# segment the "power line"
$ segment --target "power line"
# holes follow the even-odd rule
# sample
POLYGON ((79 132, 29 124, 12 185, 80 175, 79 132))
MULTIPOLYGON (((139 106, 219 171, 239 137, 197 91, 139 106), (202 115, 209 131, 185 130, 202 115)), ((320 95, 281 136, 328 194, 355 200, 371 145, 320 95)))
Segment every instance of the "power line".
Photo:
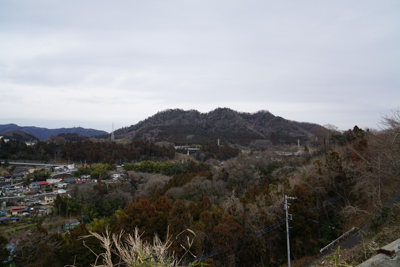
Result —
MULTIPOLYGON (((279 236, 283 236, 286 235, 286 230, 284 230, 268 238, 264 241, 264 244, 267 244, 273 241, 273 239, 274 239, 279 236)), ((291 229, 289 233, 291 234, 293 232, 297 230, 298 230, 298 228, 312 220, 311 219, 307 219, 307 220, 303 222, 292 227, 290 227, 291 229)), ((227 256, 221 259, 221 258, 218 260, 222 260, 228 258, 230 256, 235 255, 235 252, 234 254, 227 256)), ((251 248, 258 246, 258 245, 253 243, 250 247, 251 248)))
MULTIPOLYGON (((253 237, 249 237, 228 245, 222 248, 213 251, 198 257, 194 258, 183 263, 183 265, 187 265, 197 260, 197 261, 201 261, 205 259, 213 257, 222 253, 228 248, 229 248, 235 245, 239 245, 246 241, 250 240, 254 238, 258 238, 276 229, 286 223, 286 219, 284 219, 280 221, 254 234, 253 237)), ((302 211, 292 215, 297 216, 304 212, 311 213, 320 209, 338 200, 343 196, 339 195, 335 197, 318 205, 302 211)))

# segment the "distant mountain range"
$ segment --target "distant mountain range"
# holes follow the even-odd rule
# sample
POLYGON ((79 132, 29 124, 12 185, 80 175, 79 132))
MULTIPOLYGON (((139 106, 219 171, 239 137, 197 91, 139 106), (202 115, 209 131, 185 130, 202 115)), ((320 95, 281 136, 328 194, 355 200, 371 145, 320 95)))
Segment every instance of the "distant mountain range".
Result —
MULTIPOLYGON (((81 127, 67 128, 51 129, 29 126, 19 126, 15 124, 7 124, 5 125, 0 125, 0 135, 9 136, 13 136, 15 133, 21 135, 21 132, 31 135, 41 140, 45 140, 51 135, 56 135, 63 133, 74 133, 92 136, 106 135, 110 133, 104 131, 92 129, 86 129, 81 127)), ((28 138, 30 136, 25 136, 28 138)))
POLYGON ((228 108, 218 108, 210 112, 204 113, 194 110, 185 111, 180 109, 173 109, 160 112, 134 125, 116 130, 114 133, 116 139, 132 140, 137 139, 153 141, 168 141, 176 144, 203 143, 210 141, 215 142, 218 138, 222 142, 227 142, 236 144, 247 145, 257 140, 268 140, 275 144, 283 144, 297 143, 297 139, 306 140, 324 130, 323 126, 313 123, 307 123, 290 121, 278 116, 275 116, 267 111, 260 111, 256 113, 244 113, 235 111, 228 108))

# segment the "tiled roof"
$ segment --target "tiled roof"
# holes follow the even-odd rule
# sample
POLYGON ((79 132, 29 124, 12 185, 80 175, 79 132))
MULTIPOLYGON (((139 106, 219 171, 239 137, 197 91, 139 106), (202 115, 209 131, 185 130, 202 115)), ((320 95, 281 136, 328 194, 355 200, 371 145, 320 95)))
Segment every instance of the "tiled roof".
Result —
POLYGON ((21 211, 26 209, 26 207, 24 206, 15 206, 11 208, 11 212, 16 211, 21 211))

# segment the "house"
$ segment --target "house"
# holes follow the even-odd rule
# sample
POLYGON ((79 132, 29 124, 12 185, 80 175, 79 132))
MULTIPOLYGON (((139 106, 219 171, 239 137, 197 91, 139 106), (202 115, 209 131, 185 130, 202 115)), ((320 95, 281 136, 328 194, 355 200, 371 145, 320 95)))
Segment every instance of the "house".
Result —
POLYGON ((72 220, 67 220, 63 221, 63 228, 64 230, 68 230, 79 225, 81 223, 76 219, 70 219, 72 220))
POLYGON ((31 208, 30 209, 29 213, 32 215, 37 215, 39 213, 39 209, 31 208))
POLYGON ((56 179, 50 178, 51 179, 46 179, 46 181, 49 185, 53 185, 60 182, 60 179, 56 179))
POLYGON ((76 181, 77 184, 82 184, 84 182, 82 180, 78 179, 76 181))
POLYGON ((64 170, 64 168, 62 167, 56 167, 53 169, 57 172, 63 172, 64 170))
POLYGON ((75 178, 65 178, 63 179, 65 183, 72 184, 76 183, 76 182, 75 178))
POLYGON ((69 170, 74 170, 75 168, 75 164, 74 163, 67 166, 68 171, 69 170))
POLYGON ((14 171, 14 173, 22 173, 27 174, 28 173, 28 169, 26 168, 15 168, 14 171))
POLYGON ((54 199, 55 200, 57 195, 55 194, 51 194, 49 195, 45 195, 45 196, 44 200, 46 204, 52 204, 54 203, 54 199))
POLYGON ((36 142, 32 141, 27 141, 24 143, 28 146, 32 146, 36 144, 36 142))
POLYGON ((28 209, 24 206, 13 206, 10 211, 10 213, 14 216, 23 215, 21 214, 28 211, 28 209))
POLYGON ((121 178, 121 177, 119 173, 114 173, 116 174, 112 174, 111 177, 112 179, 116 179, 121 178))
POLYGON ((58 194, 63 195, 61 194, 65 194, 68 192, 64 189, 58 189, 58 194))
POLYGON ((37 182, 32 182, 29 186, 30 189, 39 189, 40 188, 40 184, 37 182))
POLYGON ((68 183, 60 182, 56 184, 57 188, 64 188, 68 187, 68 183))
POLYGON ((0 217, 0 224, 3 223, 5 223, 9 221, 9 218, 7 216, 4 216, 0 217))
POLYGON ((41 214, 41 213, 45 213, 46 211, 47 210, 40 206, 34 206, 34 207, 30 209, 30 213, 34 215, 41 214))
POLYGON ((81 177, 81 180, 86 181, 90 179, 91 179, 91 175, 89 174, 83 174, 85 175, 81 175, 80 179, 81 177))
POLYGON ((15 193, 16 191, 15 186, 11 185, 5 185, 4 187, 3 185, 2 191, 4 191, 4 193, 9 193, 7 194, 15 193))
POLYGON ((44 181, 39 181, 38 184, 39 182, 40 188, 47 188, 45 187, 49 186, 48 182, 44 181))
POLYGON ((15 178, 23 178, 24 176, 24 174, 22 173, 14 173, 12 177, 15 178))

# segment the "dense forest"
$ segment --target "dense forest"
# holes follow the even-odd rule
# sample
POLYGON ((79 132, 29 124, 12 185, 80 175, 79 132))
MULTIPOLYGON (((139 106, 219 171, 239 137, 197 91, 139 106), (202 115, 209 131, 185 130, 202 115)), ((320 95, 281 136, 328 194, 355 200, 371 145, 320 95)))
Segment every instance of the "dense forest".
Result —
POLYGON ((85 162, 89 164, 103 162, 103 163, 128 162, 148 159, 161 158, 173 158, 175 154, 175 150, 173 146, 157 146, 154 142, 144 141, 133 141, 125 144, 112 142, 94 142, 89 140, 73 142, 68 141, 63 143, 51 142, 39 142, 29 147, 23 142, 12 140, 6 143, 2 139, 0 142, 0 158, 11 160, 15 159, 20 160, 34 160, 47 162, 53 160, 68 160, 78 162, 85 162))
MULTIPOLYGON (((290 223, 292 228, 290 236, 292 260, 313 256, 323 247, 351 228, 359 225, 382 207, 383 203, 399 185, 398 174, 400 170, 400 111, 384 117, 381 131, 362 130, 357 127, 343 132, 333 131, 321 143, 309 142, 302 156, 294 157, 280 156, 268 149, 244 153, 223 162, 212 157, 214 152, 210 148, 209 157, 203 164, 192 160, 179 163, 162 163, 150 160, 134 164, 126 164, 128 180, 112 185, 101 182, 91 187, 74 187, 71 198, 57 196, 53 209, 52 218, 59 216, 82 219, 82 224, 64 235, 48 233, 41 223, 33 233, 16 246, 16 266, 88 266, 96 261, 96 256, 105 251, 101 241, 89 233, 134 235, 137 228, 143 242, 151 242, 155 234, 164 242, 170 241, 168 251, 180 259, 180 264, 189 264, 195 257, 212 266, 280 266, 287 262, 284 203, 285 195, 297 198, 291 201, 290 212, 294 216, 290 223), (28 249, 32 252, 29 257, 23 252, 28 249), (78 237, 91 235, 83 240, 78 237)), ((95 155, 103 152, 121 159, 139 159, 140 155, 174 157, 165 146, 157 150, 148 142, 121 145, 96 143, 85 141, 78 148, 73 142, 59 149, 68 157, 95 161, 105 158, 107 154, 95 155)), ((117 267, 122 256, 115 255, 108 260, 117 267)))

